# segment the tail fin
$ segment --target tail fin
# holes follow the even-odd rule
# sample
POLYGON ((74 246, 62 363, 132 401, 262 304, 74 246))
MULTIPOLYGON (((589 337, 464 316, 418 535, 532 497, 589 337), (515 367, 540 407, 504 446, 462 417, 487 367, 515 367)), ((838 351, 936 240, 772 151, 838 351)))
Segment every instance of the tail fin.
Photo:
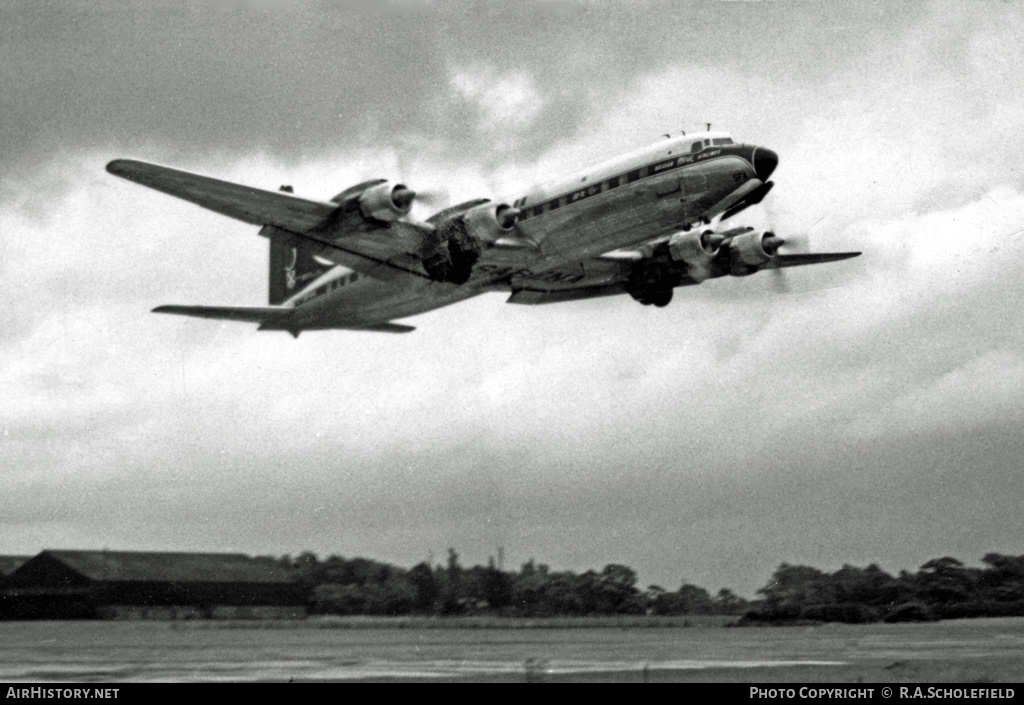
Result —
POLYGON ((268 236, 270 240, 269 275, 269 305, 278 305, 299 291, 330 268, 332 266, 323 264, 312 255, 303 241, 290 232, 266 225, 261 234, 268 236))

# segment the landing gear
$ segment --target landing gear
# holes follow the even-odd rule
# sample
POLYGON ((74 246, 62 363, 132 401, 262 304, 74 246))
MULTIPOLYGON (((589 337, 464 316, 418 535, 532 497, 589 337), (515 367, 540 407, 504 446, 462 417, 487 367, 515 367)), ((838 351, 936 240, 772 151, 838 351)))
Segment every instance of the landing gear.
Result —
POLYGON ((465 226, 460 222, 447 227, 440 235, 442 239, 437 249, 423 260, 423 265, 428 275, 435 281, 453 283, 459 285, 465 284, 470 278, 474 267, 481 254, 480 244, 465 231, 465 226))
POLYGON ((627 289, 633 298, 643 305, 653 305, 660 308, 667 306, 671 302, 673 295, 673 287, 679 283, 679 277, 663 267, 654 266, 637 269, 631 276, 627 284, 627 289))
POLYGON ((658 291, 652 292, 637 299, 642 305, 653 305, 660 308, 667 306, 671 301, 673 296, 673 292, 670 288, 669 290, 658 291))

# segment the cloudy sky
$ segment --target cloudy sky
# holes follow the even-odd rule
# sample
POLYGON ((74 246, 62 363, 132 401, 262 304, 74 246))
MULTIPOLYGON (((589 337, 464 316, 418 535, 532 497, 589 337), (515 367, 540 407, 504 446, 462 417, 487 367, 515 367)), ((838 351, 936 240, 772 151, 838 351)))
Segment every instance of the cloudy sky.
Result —
POLYGON ((975 565, 986 552, 1024 553, 1024 176, 1024 7, 1019 3, 404 3, 373 13, 342 3, 6 2, 0 11, 0 554, 29 554, 56 547, 362 555, 407 566, 456 548, 465 564, 482 563, 504 546, 507 568, 531 559, 577 572, 617 561, 637 568, 642 585, 689 582, 752 596, 781 561, 829 569, 875 562, 893 573, 948 554, 975 565), (267 244, 250 227, 108 175, 103 166, 117 156, 144 159, 271 189, 289 182, 298 194, 323 199, 366 177, 398 178, 451 199, 502 195, 705 122, 780 153, 774 193, 736 220, 809 237, 815 250, 864 250, 859 260, 789 272, 789 293, 779 292, 767 275, 718 280, 678 292, 668 309, 643 308, 627 297, 533 308, 508 305, 495 293, 408 320, 419 329, 406 337, 347 332, 259 333, 250 325, 149 314, 159 303, 258 305, 266 300, 267 244))

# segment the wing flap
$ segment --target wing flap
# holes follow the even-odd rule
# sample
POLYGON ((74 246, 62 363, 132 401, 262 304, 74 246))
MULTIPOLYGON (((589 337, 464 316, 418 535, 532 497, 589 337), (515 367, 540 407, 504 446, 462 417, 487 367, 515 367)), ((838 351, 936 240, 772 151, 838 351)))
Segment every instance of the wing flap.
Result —
POLYGON ((623 284, 606 284, 608 285, 586 286, 572 289, 552 290, 526 289, 515 289, 505 303, 529 305, 549 304, 624 294, 627 290, 623 284))
POLYGON ((286 192, 263 190, 146 162, 124 159, 110 161, 106 168, 109 173, 190 202, 221 214, 255 225, 272 225, 295 232, 302 233, 315 229, 329 219, 339 206, 334 203, 318 201, 297 197, 286 192))

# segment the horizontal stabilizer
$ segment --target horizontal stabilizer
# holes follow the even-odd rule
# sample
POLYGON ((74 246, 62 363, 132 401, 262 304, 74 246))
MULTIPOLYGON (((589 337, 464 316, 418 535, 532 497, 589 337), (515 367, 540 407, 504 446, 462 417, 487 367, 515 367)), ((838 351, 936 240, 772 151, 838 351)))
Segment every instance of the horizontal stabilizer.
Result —
POLYGON ((859 256, 862 252, 840 252, 836 253, 817 253, 795 254, 781 254, 777 256, 773 264, 773 268, 780 268, 824 263, 835 262, 859 256))
POLYGON ((204 318, 262 323, 270 321, 281 321, 288 318, 294 313, 295 309, 291 307, 240 307, 163 305, 151 310, 155 313, 165 313, 204 318))
POLYGON ((398 333, 407 333, 415 331, 415 327, 407 325, 388 322, 367 326, 360 328, 353 328, 356 330, 363 330, 375 332, 398 333))
POLYGON ((336 203, 323 202, 297 197, 287 192, 263 190, 154 164, 133 160, 119 159, 110 162, 105 169, 110 173, 236 219, 255 225, 273 225, 298 233, 305 233, 324 223, 338 207, 336 203))

